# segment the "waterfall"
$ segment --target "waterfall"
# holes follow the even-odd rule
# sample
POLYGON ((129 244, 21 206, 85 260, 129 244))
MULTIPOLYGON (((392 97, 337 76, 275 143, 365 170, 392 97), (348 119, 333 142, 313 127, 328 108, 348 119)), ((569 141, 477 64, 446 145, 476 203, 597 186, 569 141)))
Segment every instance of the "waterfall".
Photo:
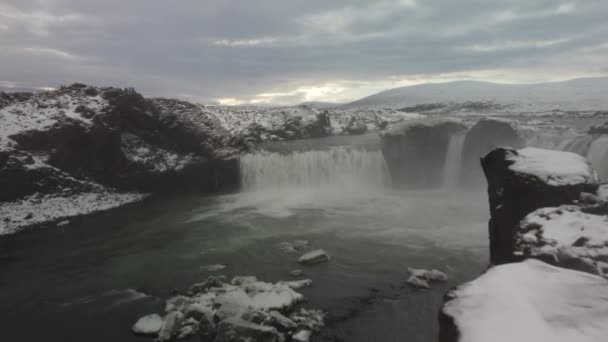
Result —
POLYGON ((390 184, 390 178, 384 158, 381 151, 372 151, 342 147, 336 147, 326 150, 302 151, 285 154, 270 152, 262 152, 245 155, 240 158, 241 179, 244 190, 259 190, 271 188, 296 187, 314 187, 337 186, 347 187, 382 186, 390 184))
POLYGON ((592 142, 587 156, 593 167, 596 171, 601 181, 608 181, 608 136, 604 136, 597 139, 592 142))
POLYGON ((450 137, 449 141, 444 165, 443 180, 443 187, 453 187, 458 184, 460 177, 462 166, 462 156, 465 139, 466 136, 463 134, 455 134, 450 137))

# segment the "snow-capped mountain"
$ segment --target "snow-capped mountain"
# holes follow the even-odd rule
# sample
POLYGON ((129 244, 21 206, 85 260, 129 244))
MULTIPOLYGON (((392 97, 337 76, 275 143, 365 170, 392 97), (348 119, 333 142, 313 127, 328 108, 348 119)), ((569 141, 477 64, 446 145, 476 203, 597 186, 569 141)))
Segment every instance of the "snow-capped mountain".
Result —
POLYGON ((411 112, 485 112, 508 113, 563 111, 608 111, 608 76, 598 78, 584 78, 561 82, 530 84, 503 84, 475 81, 459 81, 435 84, 426 84, 390 89, 341 106, 345 109, 362 108, 399 108, 411 112))

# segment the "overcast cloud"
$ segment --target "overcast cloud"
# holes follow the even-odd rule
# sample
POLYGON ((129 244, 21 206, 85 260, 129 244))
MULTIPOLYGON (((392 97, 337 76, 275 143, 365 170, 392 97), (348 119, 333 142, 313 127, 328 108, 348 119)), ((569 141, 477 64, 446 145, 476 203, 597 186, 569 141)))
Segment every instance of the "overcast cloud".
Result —
POLYGON ((537 82, 608 74, 608 0, 557 1, 543 0, 388 0, 384 1, 268 0, 172 0, 37 0, 0 0, 0 85, 51 87, 74 82, 82 82, 97 85, 132 86, 146 95, 180 97, 211 103, 295 104, 304 101, 348 101, 388 88, 419 83, 463 79, 477 79, 504 82, 537 82))

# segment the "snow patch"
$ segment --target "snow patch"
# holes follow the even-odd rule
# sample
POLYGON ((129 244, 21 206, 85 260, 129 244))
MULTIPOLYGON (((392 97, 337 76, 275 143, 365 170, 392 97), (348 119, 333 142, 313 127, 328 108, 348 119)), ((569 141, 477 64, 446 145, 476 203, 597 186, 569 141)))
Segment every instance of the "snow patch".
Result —
POLYGON ((597 177, 590 164, 585 158, 577 154, 569 152, 555 151, 529 147, 523 149, 517 150, 517 154, 510 154, 506 159, 515 162, 508 167, 516 172, 535 176, 549 185, 558 186, 595 183, 597 181, 597 177))

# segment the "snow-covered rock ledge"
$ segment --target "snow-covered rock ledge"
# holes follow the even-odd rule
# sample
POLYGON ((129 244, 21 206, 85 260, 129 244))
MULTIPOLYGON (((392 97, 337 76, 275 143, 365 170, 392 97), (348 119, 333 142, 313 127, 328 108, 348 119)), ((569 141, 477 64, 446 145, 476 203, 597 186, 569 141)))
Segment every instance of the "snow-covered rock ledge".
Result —
POLYGON ((446 302, 440 314, 440 320, 442 327, 439 338, 439 342, 555 342, 559 341, 596 342, 605 341, 608 334, 608 281, 600 277, 552 266, 537 260, 530 259, 522 262, 493 267, 480 277, 449 292, 446 296, 446 302))
POLYGON ((564 341, 604 342, 608 329, 608 263, 608 187, 598 185, 596 175, 588 161, 576 154, 528 148, 520 150, 499 148, 482 158, 482 164, 488 183, 491 216, 490 223, 490 247, 493 266, 480 277, 449 292, 439 315, 440 332, 439 342, 516 341, 545 342, 564 341))
POLYGON ((491 263, 498 264, 519 260, 514 256, 515 240, 515 234, 519 223, 525 216, 538 209, 546 207, 554 207, 566 204, 571 204, 578 200, 582 193, 594 193, 598 190, 597 178, 593 169, 585 158, 573 153, 527 148, 517 150, 505 148, 497 148, 482 158, 481 163, 488 185, 488 191, 491 217, 489 222, 491 263))

